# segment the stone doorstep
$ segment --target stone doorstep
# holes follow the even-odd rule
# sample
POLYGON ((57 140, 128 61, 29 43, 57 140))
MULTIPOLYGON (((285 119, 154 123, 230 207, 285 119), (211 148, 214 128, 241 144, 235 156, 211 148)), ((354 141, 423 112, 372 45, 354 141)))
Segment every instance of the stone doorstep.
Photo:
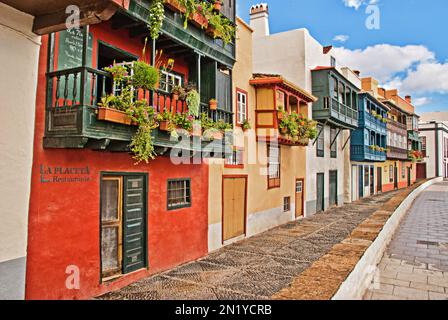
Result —
POLYGON ((285 289, 281 291, 277 294, 272 297, 275 300, 330 300, 334 295, 340 287, 341 281, 320 277, 310 277, 301 275, 296 279, 293 282, 290 288, 285 289))
POLYGON ((357 264, 365 252, 376 239, 386 223, 400 205, 409 195, 413 191, 426 181, 416 184, 408 189, 402 190, 400 194, 396 195, 378 210, 365 220, 352 232, 350 236, 332 248, 329 253, 325 255, 313 264, 294 280, 291 286, 282 290, 271 298, 277 300, 329 300, 336 294, 339 289, 341 284, 345 281, 357 264))

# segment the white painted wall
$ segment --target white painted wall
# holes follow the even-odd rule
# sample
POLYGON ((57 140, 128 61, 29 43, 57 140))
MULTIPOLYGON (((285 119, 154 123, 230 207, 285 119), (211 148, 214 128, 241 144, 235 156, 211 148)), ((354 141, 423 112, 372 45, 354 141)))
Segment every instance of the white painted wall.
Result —
MULTIPOLYGON (((266 36, 261 35, 253 40, 253 67, 255 73, 279 74, 288 80, 312 93, 312 75, 311 70, 319 66, 330 66, 332 53, 324 54, 322 45, 310 35, 307 29, 297 29, 266 36)), ((350 201, 349 194, 351 171, 345 164, 349 159, 347 155, 347 148, 351 147, 349 141, 345 151, 341 150, 348 137, 347 131, 338 136, 338 158, 333 160, 330 156, 330 126, 325 126, 325 158, 317 157, 315 145, 307 148, 307 171, 306 183, 307 187, 305 213, 306 217, 315 213, 317 191, 316 180, 316 173, 325 173, 325 189, 326 207, 328 206, 329 182, 329 170, 338 170, 338 202, 340 206, 346 201, 350 201)), ((256 21, 251 21, 251 26, 257 34, 257 30, 262 24, 257 16, 256 21)), ((312 105, 309 103, 309 114, 312 115, 312 105)), ((356 86, 360 87, 360 81, 358 77, 358 82, 354 82, 356 86)), ((340 73, 344 71, 338 66, 340 73)))
MULTIPOLYGON (((2 71, 0 75, 0 108, 1 112, 0 123, 0 156, 1 160, 0 173, 1 178, 0 187, 0 265, 2 265, 0 272, 0 284, 5 280, 11 281, 10 276, 24 277, 24 273, 18 275, 9 273, 12 269, 7 267, 7 262, 19 259, 25 263, 27 240, 28 207, 29 203, 31 171, 33 156, 33 145, 38 59, 40 43, 40 38, 32 33, 33 18, 0 2, 0 61, 2 61, 2 71)), ((23 290, 17 294, 9 290, 10 298, 20 298, 23 290)), ((6 299, 5 293, 0 290, 0 296, 6 299)), ((18 271, 15 266, 11 272, 18 271)))
POLYGON ((420 134, 421 137, 426 137, 426 149, 427 147, 425 162, 427 166, 427 177, 432 178, 437 176, 436 149, 436 134, 438 137, 438 158, 439 176, 448 177, 448 169, 447 171, 448 158, 445 157, 444 142, 445 139, 448 139, 448 123, 444 122, 438 122, 438 131, 435 131, 436 123, 432 122, 422 122, 419 124, 420 134), (431 131, 426 131, 428 129, 431 131))

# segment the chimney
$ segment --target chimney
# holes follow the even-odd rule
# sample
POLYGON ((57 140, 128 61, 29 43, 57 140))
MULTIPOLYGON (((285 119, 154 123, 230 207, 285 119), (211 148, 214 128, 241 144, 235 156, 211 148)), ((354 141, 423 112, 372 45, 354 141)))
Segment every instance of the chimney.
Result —
POLYGON ((252 6, 250 10, 250 27, 254 30, 253 34, 253 38, 259 38, 271 35, 270 34, 269 27, 269 22, 268 3, 261 3, 252 6))
POLYGON ((405 100, 410 104, 412 104, 412 97, 410 95, 406 95, 408 96, 405 96, 405 100))

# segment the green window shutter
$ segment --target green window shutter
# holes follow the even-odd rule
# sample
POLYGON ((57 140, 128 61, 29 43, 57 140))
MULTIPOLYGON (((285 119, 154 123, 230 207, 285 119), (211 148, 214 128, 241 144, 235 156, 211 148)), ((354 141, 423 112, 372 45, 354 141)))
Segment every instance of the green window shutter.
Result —
POLYGON ((124 196, 123 211, 124 215, 123 219, 123 273, 128 273, 147 267, 146 258, 147 247, 146 240, 146 226, 147 222, 146 215, 146 180, 144 176, 139 176, 128 176, 124 177, 124 196))

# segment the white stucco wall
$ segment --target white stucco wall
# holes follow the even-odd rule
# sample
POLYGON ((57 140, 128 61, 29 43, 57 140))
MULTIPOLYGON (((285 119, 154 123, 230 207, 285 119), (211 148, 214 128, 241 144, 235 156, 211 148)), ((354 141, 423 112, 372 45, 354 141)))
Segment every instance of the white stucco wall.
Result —
POLYGON ((447 166, 448 160, 445 156, 444 149, 444 140, 448 138, 448 127, 447 123, 442 122, 438 123, 438 129, 437 134, 435 129, 436 123, 423 123, 425 122, 419 124, 420 134, 421 137, 426 137, 426 157, 424 160, 427 166, 427 177, 432 178, 437 176, 436 149, 436 134, 438 137, 438 158, 439 176, 446 176, 448 171, 447 166), (428 129, 431 131, 426 131, 428 129))
MULTIPOLYGON (((15 287, 24 280, 24 269, 27 241, 27 229, 31 171, 33 155, 33 145, 38 59, 40 43, 40 38, 32 33, 33 17, 0 3, 0 61, 2 61, 2 68, 0 76, 0 108, 1 112, 0 123, 0 156, 1 160, 0 173, 1 178, 0 187, 1 200, 0 209, 0 282, 4 283, 14 281, 10 285, 15 287), (13 266, 8 266, 8 262, 15 261, 13 266), (14 277, 23 277, 15 282, 14 277), (18 267, 16 261, 21 261, 18 267), (20 274, 15 274, 20 269, 20 274)), ((0 287, 0 298, 21 298, 22 290, 17 293, 9 291, 4 293, 0 287)))

